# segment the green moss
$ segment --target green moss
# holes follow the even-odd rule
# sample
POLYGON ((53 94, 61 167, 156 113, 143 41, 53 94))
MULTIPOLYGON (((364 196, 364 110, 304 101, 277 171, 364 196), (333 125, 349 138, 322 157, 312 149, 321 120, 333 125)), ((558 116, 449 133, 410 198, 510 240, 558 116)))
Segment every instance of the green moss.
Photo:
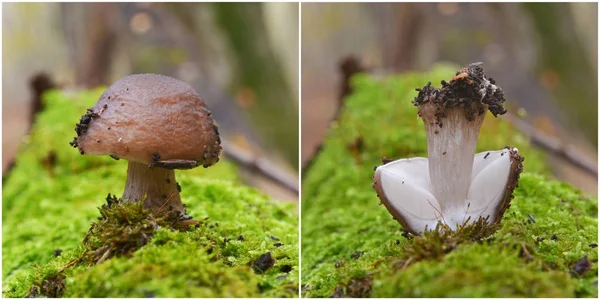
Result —
POLYGON ((362 74, 353 79, 355 92, 347 98, 339 119, 329 131, 321 152, 306 175, 303 185, 302 214, 302 295, 306 297, 350 296, 407 297, 596 297, 597 293, 597 242, 597 198, 584 195, 569 185, 550 179, 543 154, 530 146, 525 136, 501 118, 486 117, 477 150, 500 149, 507 145, 516 146, 524 157, 524 170, 511 207, 507 210, 497 232, 486 238, 466 239, 438 235, 410 238, 381 204, 371 186, 374 166, 380 165, 380 157, 394 158, 426 156, 426 138, 423 126, 411 101, 417 93, 414 89, 430 81, 438 87, 441 80, 453 76, 458 66, 439 66, 429 73, 409 73, 379 80, 362 74), (592 269, 580 276, 572 271, 574 264, 586 254, 592 263, 592 269))
POLYGON ((125 201, 109 194, 106 199, 107 203, 103 205, 99 208, 101 216, 98 221, 92 223, 90 228, 83 240, 83 244, 86 250, 85 255, 88 259, 79 261, 94 264, 100 263, 114 256, 130 255, 148 243, 158 229, 165 228, 180 230, 189 230, 192 225, 201 225, 198 221, 189 219, 181 222, 179 211, 170 210, 155 213, 151 210, 145 209, 143 201, 135 202, 125 201))
POLYGON ((44 296, 53 298, 57 298, 61 297, 64 293, 65 283, 66 278, 62 272, 52 272, 46 273, 44 277, 39 280, 34 281, 28 291, 26 295, 27 298, 31 298, 35 297, 44 296))
POLYGON ((128 251, 126 255, 113 257, 95 265, 81 262, 86 252, 82 242, 92 222, 98 222, 99 211, 108 193, 120 195, 123 191, 126 179, 126 162, 105 157, 81 155, 68 145, 75 133, 73 127, 87 107, 91 107, 103 90, 99 89, 74 93, 52 92, 46 98, 47 109, 40 115, 30 135, 24 138, 15 166, 3 183, 3 248, 3 295, 9 297, 19 297, 36 295, 78 297, 221 297, 250 296, 255 297, 296 296, 298 288, 298 238, 296 206, 270 199, 261 193, 241 184, 231 163, 223 161, 208 169, 199 168, 176 172, 177 179, 182 188, 182 202, 187 205, 187 212, 202 224, 185 232, 173 231, 163 226, 153 233, 152 238, 136 251, 128 251), (254 273, 253 262, 268 251, 275 260, 274 266, 261 274, 254 273), (59 249, 63 252, 55 258, 53 253, 59 249))

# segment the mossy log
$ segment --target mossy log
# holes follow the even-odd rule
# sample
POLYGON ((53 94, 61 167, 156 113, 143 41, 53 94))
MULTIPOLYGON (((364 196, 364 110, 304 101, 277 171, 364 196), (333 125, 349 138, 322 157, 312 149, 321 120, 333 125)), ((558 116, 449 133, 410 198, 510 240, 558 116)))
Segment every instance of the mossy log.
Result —
POLYGON ((3 292, 4 297, 44 296, 58 297, 295 297, 298 293, 298 217, 296 205, 279 202, 241 184, 231 163, 223 161, 212 167, 177 172, 177 179, 181 189, 182 202, 187 206, 187 212, 198 224, 186 231, 176 231, 156 220, 148 221, 153 230, 135 228, 133 224, 124 225, 120 237, 118 228, 101 238, 92 239, 92 243, 106 242, 106 238, 127 238, 127 232, 136 232, 141 241, 122 251, 98 252, 102 257, 91 261, 82 258, 90 253, 83 242, 92 222, 100 225, 93 226, 95 231, 103 226, 99 216, 115 214, 127 222, 126 212, 136 214, 136 210, 106 212, 106 207, 98 210, 106 202, 107 194, 122 194, 126 179, 126 162, 114 160, 107 156, 83 156, 67 144, 75 134, 73 128, 81 114, 97 100, 103 89, 89 91, 71 92, 52 91, 45 96, 45 110, 38 117, 30 134, 24 139, 13 169, 3 180, 3 230, 2 234, 3 292), (261 264, 258 272, 255 265, 262 262, 261 257, 268 253, 272 259, 267 265, 261 264))
POLYGON ((471 240, 455 235, 428 234, 415 237, 406 233, 381 204, 372 186, 373 167, 381 164, 381 158, 395 159, 427 155, 425 130, 411 101, 417 94, 415 89, 430 81, 435 85, 454 75, 457 66, 437 66, 433 71, 425 73, 410 73, 382 78, 362 74, 353 77, 353 93, 347 97, 338 119, 331 126, 321 151, 304 177, 302 199, 302 297, 309 297, 508 297, 597 297, 597 234, 597 198, 584 194, 567 184, 551 179, 543 154, 530 146, 526 137, 500 117, 488 116, 484 123, 476 151, 515 146, 525 158, 523 173, 510 208, 506 212, 498 230, 487 238, 471 240))

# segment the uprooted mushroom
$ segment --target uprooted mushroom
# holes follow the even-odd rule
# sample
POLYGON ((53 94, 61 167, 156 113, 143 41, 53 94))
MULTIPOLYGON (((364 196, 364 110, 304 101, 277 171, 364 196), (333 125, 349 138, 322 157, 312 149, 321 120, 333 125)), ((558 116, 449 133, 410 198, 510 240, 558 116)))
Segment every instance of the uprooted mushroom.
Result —
POLYGON ((488 110, 495 116, 506 113, 503 104, 505 100, 503 90, 496 85, 493 79, 487 78, 480 63, 474 63, 456 73, 450 82, 441 81, 442 88, 432 88, 430 82, 422 89, 412 103, 418 107, 418 114, 422 119, 426 129, 428 148, 428 158, 421 157, 401 159, 387 163, 376 168, 373 184, 381 201, 396 220, 400 222, 406 230, 416 234, 435 229, 439 223, 447 225, 454 230, 460 226, 483 220, 488 223, 498 223, 510 204, 513 190, 517 187, 523 159, 516 148, 510 147, 494 151, 486 151, 474 154, 481 126, 488 110))
POLYGON ((209 167, 218 161, 222 148, 217 126, 204 102, 191 86, 179 80, 165 76, 152 74, 139 74, 124 77, 113 84, 103 93, 97 103, 84 114, 76 128, 77 136, 70 144, 79 149, 81 154, 100 155, 109 155, 115 159, 124 159, 129 161, 125 190, 122 198, 132 202, 144 201, 144 207, 155 211, 165 208, 184 214, 185 210, 180 198, 180 188, 175 179, 174 169, 188 169, 200 166, 209 167))

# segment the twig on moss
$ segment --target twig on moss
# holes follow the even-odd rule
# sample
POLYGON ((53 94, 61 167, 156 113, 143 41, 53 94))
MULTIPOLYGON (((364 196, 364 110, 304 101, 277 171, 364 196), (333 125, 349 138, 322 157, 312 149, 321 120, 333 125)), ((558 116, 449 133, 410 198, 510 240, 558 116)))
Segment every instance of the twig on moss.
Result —
POLYGON ((64 272, 64 271, 77 263, 81 261, 81 260, 86 254, 86 252, 84 250, 78 257, 70 261, 59 269, 58 272, 60 273, 64 272))
POLYGON ((592 162, 585 157, 587 156, 583 154, 574 147, 566 143, 555 137, 545 134, 541 132, 525 121, 513 114, 508 113, 506 117, 512 124, 518 128, 528 136, 533 144, 545 150, 550 153, 562 158, 571 164, 579 168, 593 176, 598 177, 598 173, 597 164, 592 162))
POLYGON ((291 191, 296 194, 299 194, 298 179, 290 173, 284 170, 268 159, 237 146, 226 139, 222 139, 223 149, 223 154, 229 159, 239 165, 249 170, 257 172, 266 177, 270 180, 291 191))

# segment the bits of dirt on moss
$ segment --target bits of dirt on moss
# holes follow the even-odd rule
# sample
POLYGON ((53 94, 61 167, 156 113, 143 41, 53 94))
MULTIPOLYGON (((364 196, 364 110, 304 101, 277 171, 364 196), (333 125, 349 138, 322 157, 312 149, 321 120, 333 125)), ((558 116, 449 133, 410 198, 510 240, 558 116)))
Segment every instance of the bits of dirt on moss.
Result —
POLYGON ((253 264, 253 268, 256 273, 261 274, 265 272, 272 267, 275 263, 275 259, 272 257, 271 252, 267 252, 267 253, 261 255, 253 264))
POLYGON ((239 241, 244 241, 244 239, 243 235, 239 235, 237 239, 239 241))
POLYGON ((275 241, 279 241, 280 239, 272 235, 271 234, 270 238, 275 241))
POLYGON ((557 269, 557 265, 555 263, 549 262, 547 263, 545 263, 545 267, 546 267, 550 270, 555 270, 557 269))
POLYGON ((53 252, 53 256, 56 257, 60 256, 63 250, 59 249, 55 249, 53 252))
POLYGON ((559 238, 558 237, 556 234, 554 234, 551 236, 551 240, 556 241, 558 241, 559 238))
POLYGON ((181 214, 176 211, 168 209, 158 214, 144 208, 142 201, 136 202, 125 201, 109 194, 106 199, 106 204, 99 208, 101 216, 98 218, 98 222, 92 223, 91 227, 83 240, 83 244, 86 249, 86 256, 91 264, 95 264, 100 263, 114 256, 129 255, 148 243, 156 231, 160 227, 171 228, 179 230, 186 230, 190 228, 187 223, 182 223, 181 216, 187 216, 185 213, 181 214))
POLYGON ((594 243, 587 245, 592 248, 597 248, 598 246, 598 244, 597 243, 594 243))
POLYGON ((44 278, 40 280, 35 281, 29 289, 25 297, 28 298, 36 298, 40 297, 57 298, 61 298, 64 292, 66 285, 66 276, 60 272, 59 273, 49 274, 44 278))
POLYGON ((54 167, 56 166, 57 160, 57 155, 56 151, 52 150, 51 150, 46 154, 48 155, 44 156, 41 162, 44 167, 53 178, 54 175, 54 167))
POLYGON ((591 268, 592 264, 586 255, 580 259, 571 267, 572 275, 577 276, 582 276, 586 274, 591 268))
POLYGON ((355 253, 351 254, 351 258, 357 260, 366 252, 364 251, 356 251, 355 253))
POLYGON ((157 296, 151 291, 144 291, 144 298, 154 298, 157 296))
POLYGON ((284 265, 280 267, 280 272, 288 273, 294 268, 290 265, 284 265))
POLYGON ((362 162, 361 154, 364 150, 365 146, 364 144, 364 140, 361 136, 357 136, 352 142, 347 145, 347 149, 348 151, 352 156, 355 160, 355 162, 359 165, 361 165, 363 161, 362 162))
POLYGON ((353 277, 347 284, 338 284, 334 289, 334 291, 330 298, 366 298, 370 297, 370 293, 372 288, 373 275, 369 273, 369 275, 353 277))

